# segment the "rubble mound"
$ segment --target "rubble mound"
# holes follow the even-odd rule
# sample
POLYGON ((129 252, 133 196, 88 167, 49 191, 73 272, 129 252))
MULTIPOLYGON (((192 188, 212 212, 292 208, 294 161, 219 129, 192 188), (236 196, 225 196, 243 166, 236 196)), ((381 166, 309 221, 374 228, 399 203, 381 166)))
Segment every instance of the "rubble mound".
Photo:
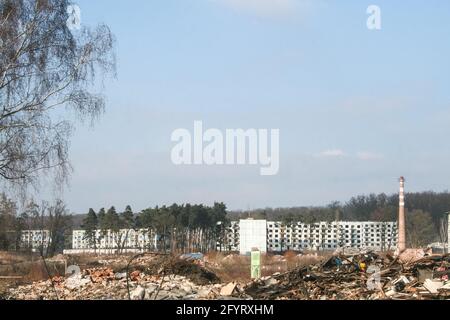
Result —
POLYGON ((184 276, 197 285, 215 284, 221 282, 220 278, 213 272, 203 266, 201 261, 197 261, 182 259, 175 257, 167 257, 161 256, 161 257, 154 259, 150 262, 143 264, 139 264, 133 269, 143 271, 149 274, 161 274, 163 273, 167 275, 171 274, 173 275, 184 276))
POLYGON ((186 277, 196 284, 199 285, 211 284, 220 283, 220 279, 216 274, 209 270, 195 263, 188 260, 177 260, 168 268, 170 273, 186 277))
POLYGON ((288 299, 311 300, 351 300, 400 299, 404 300, 415 299, 448 299, 450 295, 450 283, 448 277, 450 273, 450 255, 432 256, 426 256, 414 262, 404 264, 390 255, 383 256, 370 252, 365 254, 347 256, 343 255, 334 256, 321 264, 298 268, 288 272, 276 274, 253 281, 244 288, 244 292, 255 299, 288 299))

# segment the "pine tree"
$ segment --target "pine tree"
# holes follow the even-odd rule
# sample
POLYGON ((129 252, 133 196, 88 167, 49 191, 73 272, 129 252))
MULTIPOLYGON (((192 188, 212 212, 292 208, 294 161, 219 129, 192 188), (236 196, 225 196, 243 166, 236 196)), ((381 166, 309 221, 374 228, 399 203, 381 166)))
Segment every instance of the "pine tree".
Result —
POLYGON ((115 232, 119 230, 121 226, 120 223, 120 219, 118 214, 114 206, 113 206, 106 212, 105 217, 105 226, 109 229, 115 232))
POLYGON ((118 248, 120 247, 121 239, 120 240, 120 235, 121 223, 119 215, 116 210, 114 206, 113 206, 106 212, 104 220, 104 226, 107 232, 109 231, 113 238, 113 247, 118 248))
POLYGON ((134 219, 134 215, 130 205, 127 205, 124 212, 121 213, 121 223, 123 227, 124 228, 129 229, 133 229, 135 226, 134 219))
POLYGON ((134 215, 130 205, 126 205, 125 211, 120 214, 120 222, 121 228, 122 228, 126 229, 125 234, 120 234, 119 243, 120 248, 123 249, 127 240, 128 240, 131 229, 135 229, 135 224, 134 215))
POLYGON ((95 212, 91 207, 87 215, 83 220, 82 228, 86 231, 85 232, 84 239, 88 241, 90 247, 94 247, 95 250, 97 247, 97 242, 96 231, 98 228, 98 218, 95 212))
POLYGON ((97 215, 98 223, 98 227, 100 230, 100 239, 97 240, 100 240, 107 235, 107 230, 108 229, 105 222, 106 213, 104 208, 101 208, 98 213, 97 215))

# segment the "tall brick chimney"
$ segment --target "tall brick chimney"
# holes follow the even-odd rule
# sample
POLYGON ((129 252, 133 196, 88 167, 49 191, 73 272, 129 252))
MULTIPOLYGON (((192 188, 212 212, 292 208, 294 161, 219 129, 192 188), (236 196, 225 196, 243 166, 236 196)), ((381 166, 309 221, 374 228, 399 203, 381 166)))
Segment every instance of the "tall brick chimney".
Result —
POLYGON ((405 215, 404 188, 404 182, 405 180, 403 176, 401 176, 399 182, 400 180, 399 199, 399 207, 398 228, 398 247, 400 253, 406 249, 406 232, 405 219, 405 215))

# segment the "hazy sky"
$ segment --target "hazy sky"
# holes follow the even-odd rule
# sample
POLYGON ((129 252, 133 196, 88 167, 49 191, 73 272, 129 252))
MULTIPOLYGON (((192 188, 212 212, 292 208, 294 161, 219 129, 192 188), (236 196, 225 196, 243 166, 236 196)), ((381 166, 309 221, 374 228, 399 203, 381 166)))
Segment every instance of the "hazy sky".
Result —
POLYGON ((106 82, 107 111, 94 128, 78 126, 71 143, 71 159, 75 170, 64 198, 73 212, 83 213, 88 209, 114 205, 121 211, 129 203, 136 211, 149 206, 185 202, 210 204, 214 201, 224 201, 232 210, 271 206, 319 205, 335 200, 345 201, 353 195, 383 192, 397 192, 399 175, 406 176, 406 191, 447 190, 450 182, 450 21, 450 2, 440 0, 414 1, 236 0, 79 1, 82 23, 92 25, 103 22, 110 26, 117 39, 118 79, 106 82), (205 128, 280 128, 280 170, 277 176, 259 176, 259 166, 174 166, 170 158, 172 131, 178 128, 192 129, 194 120, 202 120, 205 128), (366 9, 372 3, 381 7, 382 30, 368 31, 366 9))

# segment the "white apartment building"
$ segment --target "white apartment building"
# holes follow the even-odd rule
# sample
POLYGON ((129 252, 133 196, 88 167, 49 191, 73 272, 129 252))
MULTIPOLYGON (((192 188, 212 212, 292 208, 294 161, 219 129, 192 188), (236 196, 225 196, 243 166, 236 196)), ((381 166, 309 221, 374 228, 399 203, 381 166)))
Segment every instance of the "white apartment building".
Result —
POLYGON ((50 234, 49 230, 23 230, 21 233, 21 246, 24 248, 31 249, 34 251, 36 251, 42 248, 46 249, 49 245, 51 241, 50 234))
POLYGON ((258 250, 264 253, 267 252, 267 248, 268 238, 267 233, 268 229, 266 220, 260 220, 246 219, 239 221, 239 248, 240 254, 246 254, 250 253, 254 249, 258 250))
MULTIPOLYGON (((371 221, 353 222, 346 221, 334 222, 320 222, 312 224, 305 224, 300 222, 296 222, 289 224, 284 224, 278 221, 265 221, 266 227, 266 249, 270 252, 279 252, 289 250, 334 250, 338 248, 348 248, 382 250, 395 250, 397 243, 397 222, 375 222, 371 221)), ((254 232, 251 228, 243 228, 239 225, 245 224, 247 220, 240 220, 239 222, 233 221, 227 231, 227 249, 233 251, 248 252, 248 246, 239 242, 241 239, 251 237, 254 232), (247 235, 241 233, 252 233, 247 235)))
POLYGON ((238 251, 239 249, 239 241, 240 229, 240 225, 239 221, 231 221, 230 226, 227 227, 225 231, 225 251, 238 251))
POLYGON ((98 229, 95 235, 95 244, 86 237, 86 230, 73 230, 72 237, 72 250, 97 249, 155 249, 157 246, 157 236, 153 232, 146 229, 141 229, 137 230, 131 229, 122 229, 117 232, 112 232, 110 229, 103 233, 102 230, 98 229))
MULTIPOLYGON (((244 254, 256 248, 264 252, 280 252, 290 250, 298 251, 307 250, 335 250, 339 248, 372 249, 377 250, 394 250, 397 246, 397 222, 379 222, 369 221, 355 222, 351 221, 327 222, 319 222, 311 224, 296 222, 285 224, 279 221, 273 221, 244 219, 239 221, 232 221, 226 229, 221 245, 218 241, 217 248, 227 251, 238 251, 244 254)), ((96 249, 125 249, 154 250, 158 248, 158 237, 154 232, 146 229, 135 230, 131 229, 122 229, 116 233, 109 231, 103 234, 101 230, 96 230, 96 249)), ((85 230, 74 230, 72 237, 72 250, 92 250, 95 246, 87 240, 85 230)), ((35 243, 40 243, 36 234, 35 243)))

